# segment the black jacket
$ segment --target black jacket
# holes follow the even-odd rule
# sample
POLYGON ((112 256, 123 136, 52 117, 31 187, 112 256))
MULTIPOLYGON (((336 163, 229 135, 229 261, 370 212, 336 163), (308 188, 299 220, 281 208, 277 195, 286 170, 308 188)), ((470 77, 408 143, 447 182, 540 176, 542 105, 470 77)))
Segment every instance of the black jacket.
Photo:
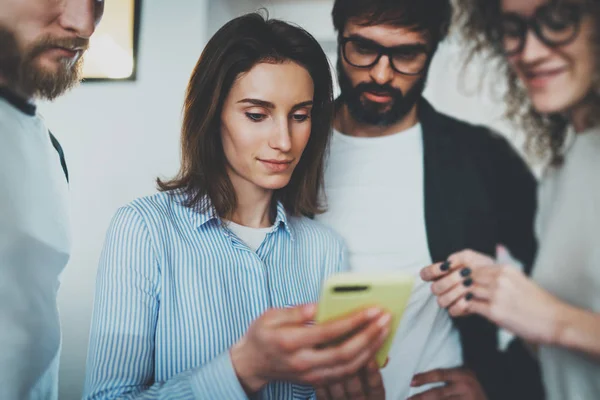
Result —
MULTIPOLYGON (((536 180, 525 163, 504 138, 483 127, 474 126, 438 113, 423 99, 419 105, 419 117, 423 131, 424 150, 425 216, 429 248, 434 262, 443 261, 451 254, 464 249, 471 249, 493 256, 497 244, 503 244, 510 250, 513 256, 524 263, 526 272, 530 273, 536 250, 536 242, 534 236, 534 218, 536 206, 536 180)), ((485 319, 478 317, 454 319, 460 332, 465 364, 476 373, 490 399, 523 399, 534 400, 544 398, 538 365, 519 342, 513 344, 505 354, 497 351, 497 328, 485 319)))

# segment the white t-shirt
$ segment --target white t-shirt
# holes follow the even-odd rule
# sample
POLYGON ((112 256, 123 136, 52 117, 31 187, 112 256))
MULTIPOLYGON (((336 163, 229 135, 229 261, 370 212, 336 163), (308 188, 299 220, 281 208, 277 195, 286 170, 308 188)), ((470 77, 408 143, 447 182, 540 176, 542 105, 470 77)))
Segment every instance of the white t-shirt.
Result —
POLYGON ((14 107, 4 99, 0 97, 0 399, 58 399, 58 368, 61 339, 60 327, 56 296, 59 286, 59 277, 69 258, 71 244, 67 203, 68 187, 57 152, 52 146, 47 128, 38 116, 27 114, 14 107))
MULTIPOLYGON (((578 134, 574 137, 566 154, 564 163, 561 167, 549 169, 539 185, 539 203, 536 230, 540 244, 533 272, 533 279, 547 290, 573 306, 600 314, 600 235, 598 231, 600 221, 600 127, 578 134)), ((551 346, 539 346, 539 356, 548 400, 577 400, 600 399, 600 361, 582 353, 551 346)))
POLYGON ((245 226, 235 223, 231 221, 225 221, 226 226, 230 230, 252 250, 255 251, 258 249, 264 240, 267 234, 273 230, 273 227, 261 228, 254 228, 245 226))
POLYGON ((427 240, 424 205, 424 179, 422 130, 419 124, 405 131, 384 137, 370 138, 353 137, 334 132, 325 181, 328 211, 317 219, 330 226, 344 238, 349 249, 350 269, 363 272, 402 271, 417 277, 415 287, 390 351, 389 362, 382 372, 387 398, 393 400, 402 400, 428 388, 412 389, 410 383, 414 374, 437 368, 448 368, 462 365, 462 354, 459 336, 446 310, 440 308, 430 289, 431 285, 420 280, 419 273, 422 268, 432 263, 427 240))

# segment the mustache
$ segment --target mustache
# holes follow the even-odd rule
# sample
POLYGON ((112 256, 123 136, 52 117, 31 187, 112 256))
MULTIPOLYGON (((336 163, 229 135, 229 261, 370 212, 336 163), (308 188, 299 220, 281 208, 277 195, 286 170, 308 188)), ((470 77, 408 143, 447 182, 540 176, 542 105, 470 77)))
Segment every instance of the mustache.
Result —
POLYGON ((33 58, 42 53, 48 50, 55 48, 62 48, 74 51, 80 51, 84 52, 88 49, 90 44, 89 39, 77 37, 71 38, 57 38, 49 36, 46 36, 33 45, 29 53, 29 58, 33 58))
POLYGON ((372 82, 362 83, 357 85, 353 90, 357 93, 371 92, 380 95, 389 95, 395 98, 402 97, 403 95, 402 91, 393 87, 389 85, 382 85, 372 82))

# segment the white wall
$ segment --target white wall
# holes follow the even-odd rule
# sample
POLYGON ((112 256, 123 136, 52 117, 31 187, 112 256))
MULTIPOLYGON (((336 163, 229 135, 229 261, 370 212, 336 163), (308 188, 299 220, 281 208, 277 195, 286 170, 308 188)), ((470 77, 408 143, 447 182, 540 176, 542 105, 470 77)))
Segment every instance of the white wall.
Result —
POLYGON ((81 398, 97 264, 107 227, 117 208, 137 197, 154 192, 156 176, 172 175, 177 169, 179 161, 179 135, 181 110, 186 83, 206 41, 207 5, 204 0, 150 0, 143 3, 138 75, 137 82, 84 84, 53 104, 42 104, 40 110, 51 129, 60 140, 66 152, 71 176, 72 224, 74 235, 73 255, 64 275, 59 300, 63 330, 63 351, 61 363, 60 399, 72 399, 81 398))
MULTIPOLYGON (((265 6, 270 9, 270 15, 300 24, 327 46, 336 43, 330 16, 332 0, 154 0, 144 2, 137 82, 86 84, 52 104, 42 104, 40 109, 52 130, 62 143, 67 155, 71 177, 72 213, 74 236, 73 254, 64 276, 59 298, 63 328, 63 350, 61 370, 61 399, 74 399, 80 397, 85 371, 85 363, 97 265, 106 230, 115 209, 137 197, 152 193, 155 187, 154 180, 157 176, 169 176, 176 172, 179 161, 179 137, 181 108, 186 84, 190 73, 207 39, 226 21, 243 13, 265 6)), ((449 42, 441 48, 432 68, 427 95, 439 109, 474 122, 491 124, 504 131, 509 131, 499 118, 503 109, 484 95, 467 95, 460 92, 460 47, 449 42)), ((476 66, 468 76, 467 87, 471 88, 480 66, 476 66)), ((335 47, 327 50, 335 63, 335 47)))
MULTIPOLYGON (((520 143, 520 135, 502 117, 504 110, 501 104, 501 99, 497 94, 503 91, 502 80, 489 76, 481 83, 479 79, 484 68, 482 63, 474 62, 466 73, 463 73, 464 50, 455 38, 451 37, 441 45, 434 59, 430 72, 427 89, 425 95, 438 110, 476 124, 485 124, 506 135, 513 142, 520 143), (484 89, 483 93, 478 90, 480 86, 484 89), (495 91, 489 90, 494 85, 495 91), (493 85, 494 81, 500 84, 493 85)), ((209 11, 210 19, 207 32, 210 37, 223 24, 230 19, 263 7, 269 9, 269 16, 299 24, 319 40, 327 53, 334 67, 337 60, 337 37, 331 21, 331 12, 334 0, 209 0, 209 11)))

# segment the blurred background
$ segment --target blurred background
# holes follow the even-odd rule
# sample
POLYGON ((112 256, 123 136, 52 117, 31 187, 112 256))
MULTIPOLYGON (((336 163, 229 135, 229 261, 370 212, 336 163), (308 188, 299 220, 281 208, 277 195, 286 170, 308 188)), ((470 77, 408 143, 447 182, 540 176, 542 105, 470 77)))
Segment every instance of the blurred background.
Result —
MULTIPOLYGON (((116 209, 138 197, 154 193, 156 177, 169 177, 176 173, 179 163, 179 136, 182 104, 189 75, 209 38, 227 21, 244 13, 265 7, 272 18, 280 18, 300 25, 313 34, 321 43, 334 66, 337 58, 336 38, 331 21, 332 0, 154 0, 141 2, 138 57, 135 61, 136 79, 128 81, 96 81, 84 83, 69 94, 52 103, 40 104, 40 112, 65 149, 71 178, 72 225, 74 232, 74 246, 71 260, 63 276, 59 299, 63 331, 63 349, 61 365, 60 399, 81 398, 85 372, 85 364, 97 266, 106 231, 116 209)), ((522 138, 502 118, 503 108, 498 94, 504 88, 492 86, 492 78, 480 82, 483 66, 477 61, 463 73, 464 51, 456 37, 450 37, 441 47, 435 57, 430 74, 426 97, 441 111, 471 122, 490 126, 504 134, 519 148, 522 138)), ((133 15, 131 9, 123 6, 124 0, 106 1, 106 15, 133 15)), ((110 60, 128 66, 125 75, 130 72, 133 65, 132 53, 117 49, 118 59, 110 60)), ((120 19, 103 20, 102 30, 120 29, 109 25, 120 19)), ((95 59, 90 53, 90 64, 95 59)))

